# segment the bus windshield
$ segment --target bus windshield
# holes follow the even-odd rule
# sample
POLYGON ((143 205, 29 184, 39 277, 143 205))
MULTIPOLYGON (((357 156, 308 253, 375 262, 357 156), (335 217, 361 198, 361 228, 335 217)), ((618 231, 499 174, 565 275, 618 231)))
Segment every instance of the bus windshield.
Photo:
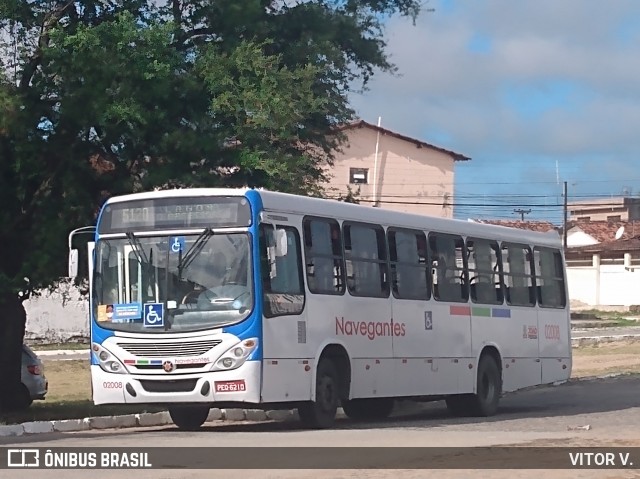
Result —
POLYGON ((208 229, 199 235, 175 236, 137 236, 130 231, 125 238, 99 240, 96 245, 96 264, 94 276, 93 312, 100 327, 119 331, 138 332, 187 332, 213 328, 240 322, 249 315, 253 307, 253 295, 251 278, 250 241, 247 233, 214 233, 208 229))

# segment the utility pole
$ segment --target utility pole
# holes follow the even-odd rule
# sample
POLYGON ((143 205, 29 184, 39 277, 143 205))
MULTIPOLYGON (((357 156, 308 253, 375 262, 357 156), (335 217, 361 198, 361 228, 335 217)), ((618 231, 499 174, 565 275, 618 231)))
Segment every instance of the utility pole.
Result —
POLYGON ((520 214, 521 216, 521 221, 524 221, 524 215, 530 213, 531 211, 531 209, 526 210, 520 209, 514 209, 514 212, 520 214))
POLYGON ((564 209, 563 214, 564 214, 563 229, 563 243, 565 250, 567 247, 567 230, 568 202, 567 183, 565 180, 563 184, 564 209))

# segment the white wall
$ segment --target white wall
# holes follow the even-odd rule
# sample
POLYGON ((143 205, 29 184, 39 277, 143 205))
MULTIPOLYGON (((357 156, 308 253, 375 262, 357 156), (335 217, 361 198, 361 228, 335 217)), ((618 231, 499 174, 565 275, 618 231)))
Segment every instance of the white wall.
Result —
POLYGON ((640 267, 632 271, 625 270, 623 265, 611 265, 601 264, 599 270, 594 267, 567 267, 567 277, 570 300, 577 301, 593 306, 623 306, 640 305, 640 267))
POLYGON ((23 304, 27 313, 26 333, 25 338, 32 341, 43 342, 64 342, 70 340, 85 339, 89 338, 89 325, 88 316, 89 312, 87 299, 83 299, 77 289, 64 285, 54 292, 43 291, 40 296, 33 296, 23 304))
POLYGON ((590 305, 594 305, 597 300, 597 272, 596 268, 590 267, 567 267, 567 280, 570 300, 577 301, 590 305))

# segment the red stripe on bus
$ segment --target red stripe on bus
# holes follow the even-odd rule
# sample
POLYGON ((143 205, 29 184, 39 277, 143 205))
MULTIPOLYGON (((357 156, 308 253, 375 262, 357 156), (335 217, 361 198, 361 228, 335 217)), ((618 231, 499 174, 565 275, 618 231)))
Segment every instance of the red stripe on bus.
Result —
POLYGON ((470 307, 466 306, 450 306, 450 314, 453 315, 470 315, 471 311, 470 307))

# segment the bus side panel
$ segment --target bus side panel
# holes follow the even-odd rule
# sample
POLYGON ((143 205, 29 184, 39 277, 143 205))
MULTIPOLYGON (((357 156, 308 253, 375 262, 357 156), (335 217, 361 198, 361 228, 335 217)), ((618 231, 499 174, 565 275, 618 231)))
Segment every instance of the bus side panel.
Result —
POLYGON ((539 308, 538 312, 540 357, 542 362, 542 384, 551 383, 556 381, 567 380, 571 373, 571 348, 569 311, 561 309, 555 309, 539 308))
POLYGON ((541 378, 541 366, 538 353, 538 343, 537 310, 533 307, 497 306, 485 307, 490 310, 490 316, 484 316, 474 315, 472 319, 473 343, 474 353, 479 357, 484 346, 493 343, 500 345, 502 357, 503 391, 512 391, 522 388, 540 384, 541 378))
POLYGON ((439 303, 433 300, 425 301, 394 299, 393 306, 395 321, 401 324, 405 334, 394 336, 395 382, 398 395, 420 395, 453 394, 473 388, 473 382, 468 380, 469 372, 468 363, 471 359, 470 320, 467 306, 463 304, 453 306, 449 303, 439 303))
POLYGON ((351 396, 355 398, 393 396, 394 392, 392 345, 393 326, 391 315, 391 305, 388 298, 374 298, 354 297, 346 293, 342 296, 308 294, 309 328, 309 340, 316 348, 316 354, 321 354, 321 347, 323 343, 343 344, 351 361, 351 396))

